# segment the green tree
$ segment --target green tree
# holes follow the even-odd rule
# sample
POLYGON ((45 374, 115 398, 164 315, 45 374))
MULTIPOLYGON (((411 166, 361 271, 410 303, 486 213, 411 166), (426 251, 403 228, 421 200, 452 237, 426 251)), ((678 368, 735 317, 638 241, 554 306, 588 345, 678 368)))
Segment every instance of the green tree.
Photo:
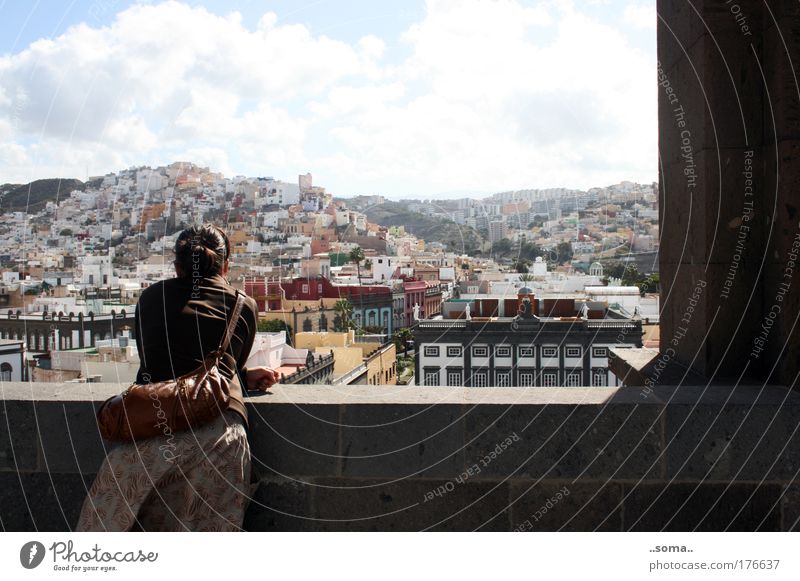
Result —
POLYGON ((654 293, 659 292, 660 282, 660 277, 659 273, 653 273, 645 279, 645 280, 640 286, 643 293, 654 293))
POLYGON ((519 257, 521 260, 532 261, 536 258, 543 255, 543 252, 541 248, 538 244, 531 242, 524 241, 520 246, 519 253, 519 257))
POLYGON ((496 242, 492 245, 491 250, 492 254, 497 256, 498 258, 506 256, 510 254, 512 250, 511 240, 505 238, 496 242))
POLYGON ((641 274, 635 264, 629 264, 624 270, 622 276, 622 286, 637 286, 643 281, 645 277, 641 274))
POLYGON ((559 265, 564 264, 572 260, 573 254, 572 248, 570 243, 566 242, 560 242, 556 247, 556 253, 557 257, 556 260, 559 265))
POLYGON ((365 258, 364 252, 362 248, 357 246, 351 250, 349 254, 349 258, 351 262, 355 262, 357 266, 357 273, 359 285, 361 285, 361 278, 360 269, 361 263, 365 258))
POLYGON ((287 343, 291 344, 291 326, 284 321, 279 319, 274 319, 270 320, 260 320, 257 324, 257 330, 260 332, 268 332, 273 333, 283 331, 285 331, 287 343))
POLYGON ((403 355, 407 355, 408 345, 409 341, 413 340, 413 335, 411 331, 407 328, 401 328, 395 332, 393 338, 395 343, 398 350, 402 350, 403 355))
POLYGON ((334 305, 334 312, 336 313, 334 317, 334 329, 339 332, 347 332, 354 326, 352 321, 353 307, 349 300, 345 299, 339 299, 334 305))

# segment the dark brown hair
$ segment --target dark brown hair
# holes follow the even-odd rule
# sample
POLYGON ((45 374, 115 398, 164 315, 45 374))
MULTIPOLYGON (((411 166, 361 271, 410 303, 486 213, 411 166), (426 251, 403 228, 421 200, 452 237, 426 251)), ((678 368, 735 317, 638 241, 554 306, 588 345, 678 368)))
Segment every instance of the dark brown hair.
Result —
POLYGON ((200 277, 207 278, 221 273, 224 262, 230 254, 230 244, 227 236, 221 229, 210 223, 206 223, 201 226, 193 226, 185 230, 178 236, 175 246, 175 263, 181 265, 184 277, 200 277))

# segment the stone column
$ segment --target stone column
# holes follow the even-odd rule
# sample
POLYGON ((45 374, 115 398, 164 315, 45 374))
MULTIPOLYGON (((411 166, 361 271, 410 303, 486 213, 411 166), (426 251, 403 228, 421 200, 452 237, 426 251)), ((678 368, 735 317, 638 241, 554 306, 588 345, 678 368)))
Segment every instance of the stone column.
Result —
POLYGON ((789 333, 800 311, 800 261, 791 277, 785 278, 787 262, 800 247, 800 143, 798 139, 800 91, 796 82, 800 74, 800 3, 794 2, 764 2, 753 0, 658 0, 659 203, 661 231, 660 264, 662 292, 661 358, 679 362, 708 378, 735 379, 739 376, 790 384, 800 368, 800 346, 797 332, 789 333), (792 72, 790 61, 799 69, 792 72))

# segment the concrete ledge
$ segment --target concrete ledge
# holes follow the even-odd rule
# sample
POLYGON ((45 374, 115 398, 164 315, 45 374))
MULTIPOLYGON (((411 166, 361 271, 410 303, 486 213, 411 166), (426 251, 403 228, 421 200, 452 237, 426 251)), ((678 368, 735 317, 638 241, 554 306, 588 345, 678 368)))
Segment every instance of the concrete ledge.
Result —
MULTIPOLYGON (((247 528, 273 530, 628 530, 694 530, 787 530, 797 526, 799 493, 794 481, 800 467, 800 394, 778 387, 739 387, 575 388, 434 388, 398 386, 276 386, 270 394, 249 398, 251 449, 261 485, 246 519, 247 528)), ((0 414, 0 520, 5 530, 68 530, 74 524, 87 487, 108 448, 98 435, 94 414, 101 401, 124 388, 115 384, 61 384, 3 383, 0 414)))

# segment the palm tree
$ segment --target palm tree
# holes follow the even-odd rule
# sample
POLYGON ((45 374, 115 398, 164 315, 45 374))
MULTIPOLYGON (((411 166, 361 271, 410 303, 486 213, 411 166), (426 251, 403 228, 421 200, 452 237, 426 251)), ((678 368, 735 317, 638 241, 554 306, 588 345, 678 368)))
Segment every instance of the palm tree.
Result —
MULTIPOLYGON (((360 246, 356 246, 349 252, 349 260, 356 263, 357 267, 358 285, 362 285, 360 270, 360 264, 365 258, 364 251, 360 246)), ((359 298, 360 316, 366 323, 366 313, 364 312, 363 299, 363 294, 359 293, 359 298)), ((352 310, 352 304, 351 306, 351 312, 352 310)))
POLYGON ((341 330, 345 332, 349 331, 352 325, 352 319, 353 307, 349 300, 345 299, 339 299, 334 305, 334 310, 339 321, 339 326, 341 330))
POLYGON ((357 246, 350 251, 349 256, 349 260, 356 263, 357 267, 357 274, 358 278, 359 286, 361 285, 360 264, 365 258, 364 252, 362 248, 357 246))

